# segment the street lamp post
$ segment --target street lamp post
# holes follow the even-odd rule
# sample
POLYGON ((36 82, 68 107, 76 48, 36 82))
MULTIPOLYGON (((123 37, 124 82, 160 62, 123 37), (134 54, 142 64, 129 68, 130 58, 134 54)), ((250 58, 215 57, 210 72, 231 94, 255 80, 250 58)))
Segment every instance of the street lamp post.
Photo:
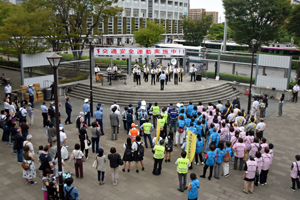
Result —
POLYGON ((254 56, 254 51, 257 40, 255 39, 253 39, 251 40, 252 44, 252 62, 251 69, 250 82, 250 86, 248 100, 248 109, 247 113, 249 117, 250 115, 250 107, 251 103, 252 89, 252 80, 253 72, 254 56))
POLYGON ((61 155, 60 140, 59 121, 58 99, 58 82, 57 70, 62 58, 62 56, 60 56, 55 53, 50 56, 47 57, 48 60, 54 71, 54 91, 55 105, 55 109, 56 127, 57 146, 58 165, 59 183, 59 199, 63 199, 64 194, 63 193, 63 188, 62 169, 62 164, 61 159, 62 161, 61 155))
POLYGON ((91 46, 93 39, 90 35, 88 38, 88 39, 90 46, 89 56, 90 58, 90 113, 92 118, 93 116, 93 102, 92 87, 92 81, 93 77, 92 70, 92 44, 91 46))

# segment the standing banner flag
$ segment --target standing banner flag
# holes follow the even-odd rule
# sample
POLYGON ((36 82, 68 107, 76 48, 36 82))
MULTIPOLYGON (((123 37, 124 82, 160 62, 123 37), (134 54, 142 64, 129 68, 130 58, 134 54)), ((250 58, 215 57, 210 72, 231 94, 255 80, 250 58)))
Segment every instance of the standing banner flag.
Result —
POLYGON ((154 144, 158 144, 159 138, 160 136, 161 126, 160 122, 157 118, 157 128, 156 139, 156 143, 154 144))
POLYGON ((189 130, 188 129, 187 137, 186 150, 186 154, 187 152, 186 158, 189 159, 190 163, 192 163, 195 153, 196 148, 196 144, 197 136, 194 134, 189 130))

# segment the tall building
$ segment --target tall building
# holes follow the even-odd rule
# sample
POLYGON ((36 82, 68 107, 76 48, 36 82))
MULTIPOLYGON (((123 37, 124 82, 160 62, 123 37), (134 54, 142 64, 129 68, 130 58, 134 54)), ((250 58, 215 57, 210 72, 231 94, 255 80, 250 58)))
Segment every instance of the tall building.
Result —
POLYGON ((192 19, 202 19, 203 14, 205 13, 207 15, 212 15, 213 17, 213 23, 218 23, 218 12, 212 11, 206 11, 206 9, 200 8, 198 9, 190 9, 189 12, 189 17, 192 19))
MULTIPOLYGON (((102 41, 102 37, 105 45, 111 43, 116 44, 125 43, 129 43, 134 41, 134 37, 133 32, 138 30, 141 27, 146 27, 146 20, 149 19, 157 23, 162 23, 167 32, 164 34, 165 41, 170 42, 174 39, 183 39, 183 31, 181 21, 181 17, 184 15, 188 16, 189 8, 189 0, 123 0, 125 1, 119 0, 120 1, 112 6, 123 7, 123 11, 120 16, 105 20, 97 27, 100 32, 104 35, 99 37, 102 41)), ((92 22, 92 18, 89 18, 87 23, 92 22)))

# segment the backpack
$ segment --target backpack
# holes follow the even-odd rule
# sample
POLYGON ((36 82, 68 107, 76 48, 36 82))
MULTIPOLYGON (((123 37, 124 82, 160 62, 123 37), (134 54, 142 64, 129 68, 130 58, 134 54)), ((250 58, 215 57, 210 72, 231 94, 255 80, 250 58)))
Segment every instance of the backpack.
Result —
POLYGON ((68 192, 65 187, 64 190, 66 194, 64 196, 64 200, 73 200, 71 196, 71 192, 74 188, 73 186, 68 192))
POLYGON ((19 119, 20 122, 23 117, 22 113, 21 112, 21 107, 18 112, 16 114, 16 118, 19 119))
POLYGON ((128 157, 132 156, 131 147, 128 147, 126 143, 125 156, 128 157))
POLYGON ((137 155, 139 158, 144 156, 144 146, 143 148, 142 143, 140 144, 136 143, 137 145, 137 155))
POLYGON ((185 128, 179 127, 178 130, 179 133, 183 133, 184 129, 185 128))
POLYGON ((79 115, 76 120, 76 128, 79 128, 81 123, 80 120, 81 117, 79 115))
POLYGON ((167 145, 165 146, 170 149, 173 147, 173 140, 172 142, 169 138, 167 145))

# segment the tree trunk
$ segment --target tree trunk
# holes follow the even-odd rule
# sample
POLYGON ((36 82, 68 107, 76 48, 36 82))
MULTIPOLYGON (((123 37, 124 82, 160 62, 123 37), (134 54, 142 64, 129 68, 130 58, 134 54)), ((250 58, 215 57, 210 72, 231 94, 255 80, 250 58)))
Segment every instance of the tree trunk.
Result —
MULTIPOLYGON (((232 73, 234 76, 235 72, 235 63, 233 63, 232 69, 232 73)), ((236 60, 236 56, 235 58, 236 53, 234 53, 233 62, 237 61, 236 60)))

